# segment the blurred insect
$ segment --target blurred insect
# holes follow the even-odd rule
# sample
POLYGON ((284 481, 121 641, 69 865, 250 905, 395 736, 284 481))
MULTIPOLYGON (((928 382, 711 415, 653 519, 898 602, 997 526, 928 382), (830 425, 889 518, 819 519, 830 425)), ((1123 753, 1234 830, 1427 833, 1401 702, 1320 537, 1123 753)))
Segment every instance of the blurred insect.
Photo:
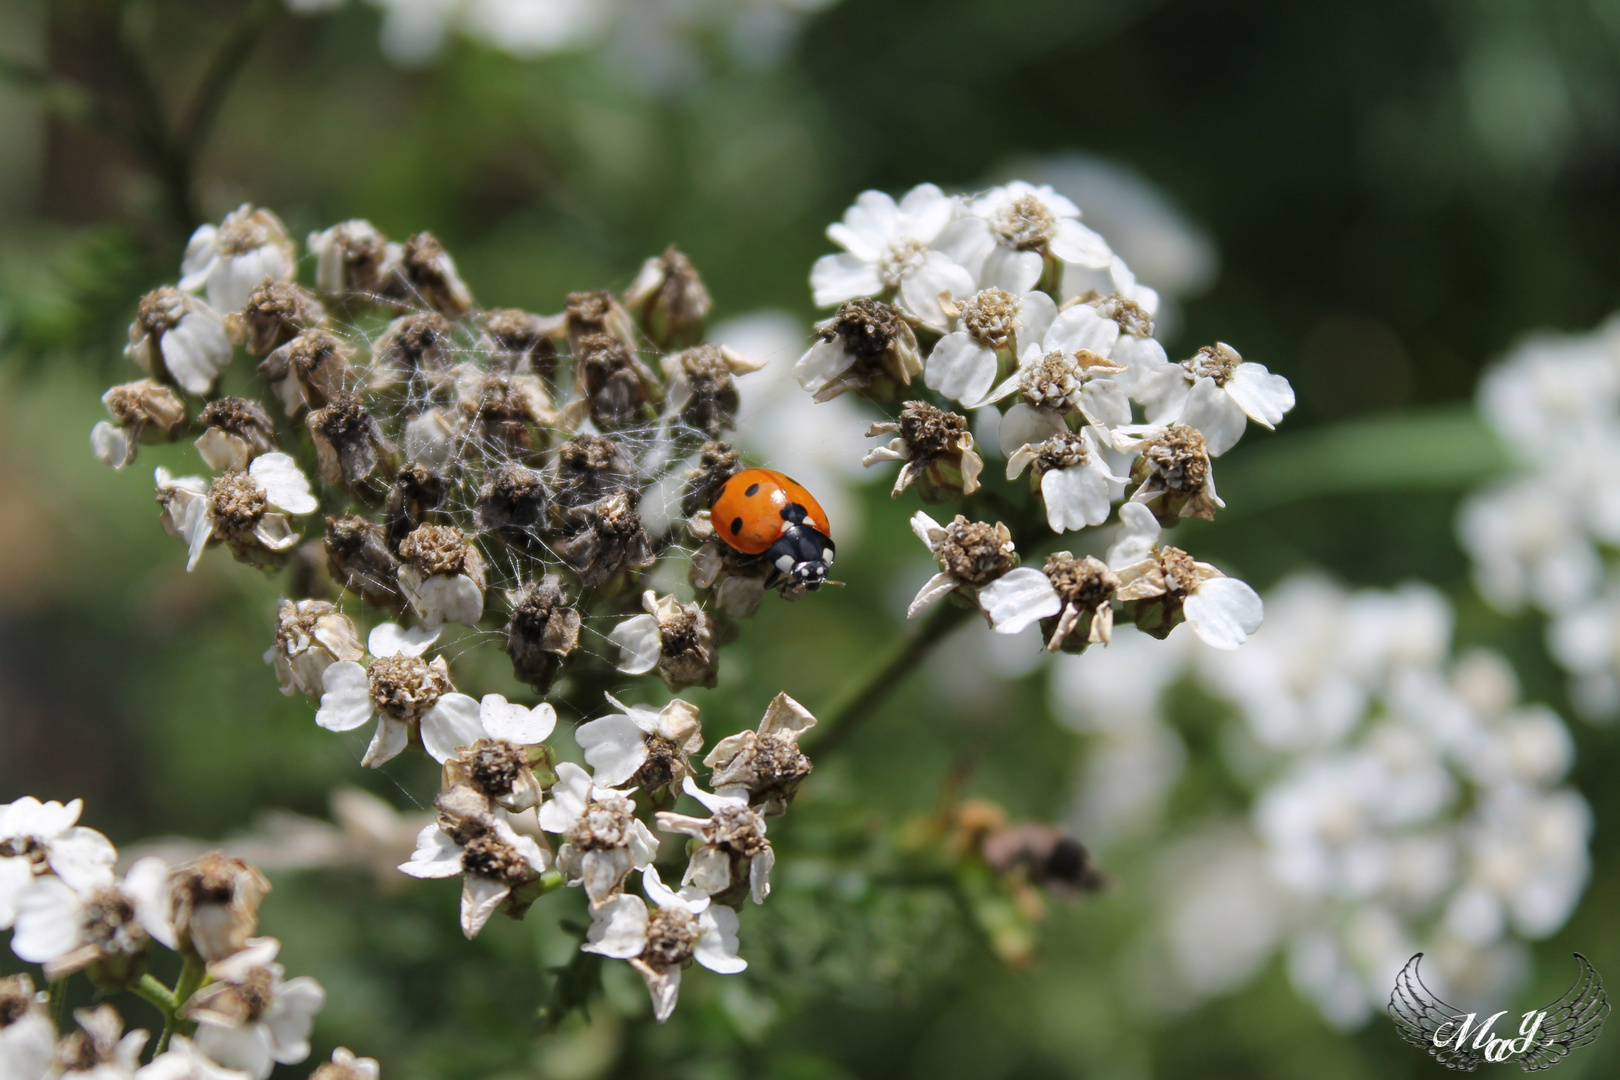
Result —
POLYGON ((710 514, 717 535, 732 549, 747 555, 763 555, 772 566, 768 587, 785 577, 813 591, 823 584, 836 552, 826 514, 817 501, 804 487, 780 472, 751 467, 729 478, 719 491, 710 514))

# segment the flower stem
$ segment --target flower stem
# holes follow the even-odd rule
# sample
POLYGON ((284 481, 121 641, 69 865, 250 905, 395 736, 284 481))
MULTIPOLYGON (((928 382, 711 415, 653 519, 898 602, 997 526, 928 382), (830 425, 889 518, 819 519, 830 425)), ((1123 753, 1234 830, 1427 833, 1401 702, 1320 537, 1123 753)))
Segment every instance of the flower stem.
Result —
POLYGON ((936 644, 973 614, 971 608, 947 601, 936 606, 911 635, 894 644, 887 655, 857 683, 831 708, 824 711, 818 724, 805 738, 818 755, 823 755, 840 744, 867 719, 929 653, 936 644))
MULTIPOLYGON (((149 975, 143 976, 143 981, 151 980, 153 986, 169 996, 173 1006, 164 1012, 165 1024, 156 1046, 155 1053, 162 1053, 167 1049, 172 1037, 181 1027, 180 1011, 204 982, 205 968, 201 961, 195 957, 187 956, 173 992, 164 987, 149 975)), ((162 1009, 162 1005, 154 1001, 162 1009)))
POLYGON ((161 1053, 166 1046, 168 1037, 174 1026, 174 1020, 178 1004, 175 994, 148 972, 128 986, 131 991, 156 1007, 163 1014, 165 1022, 163 1034, 159 1041, 157 1052, 161 1053))

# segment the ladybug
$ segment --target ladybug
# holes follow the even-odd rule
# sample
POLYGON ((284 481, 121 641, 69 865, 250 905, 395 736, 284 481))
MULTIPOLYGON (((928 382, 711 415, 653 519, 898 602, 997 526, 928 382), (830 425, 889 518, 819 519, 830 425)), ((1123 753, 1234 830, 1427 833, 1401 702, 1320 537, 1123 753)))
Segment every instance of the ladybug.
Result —
POLYGON ((763 555, 773 568, 766 585, 772 585, 785 576, 813 591, 823 583, 836 554, 826 514, 812 495, 802 486, 781 472, 751 467, 732 476, 721 486, 710 512, 715 532, 730 548, 747 555, 763 555))

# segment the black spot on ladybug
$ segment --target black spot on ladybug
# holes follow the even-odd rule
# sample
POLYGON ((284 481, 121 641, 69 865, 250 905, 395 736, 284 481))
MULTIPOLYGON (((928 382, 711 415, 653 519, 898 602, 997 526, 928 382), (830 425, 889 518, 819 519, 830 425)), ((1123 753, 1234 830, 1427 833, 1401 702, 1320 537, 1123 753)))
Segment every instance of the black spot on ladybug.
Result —
POLYGON ((748 497, 753 497, 758 494, 760 487, 759 483, 754 483, 747 488, 744 495, 748 497))
POLYGON ((738 517, 733 519, 730 526, 730 530, 733 535, 739 535, 743 527, 743 522, 742 518, 738 517))
POLYGON ((802 504, 792 503, 782 509, 779 514, 783 519, 794 524, 802 524, 806 521, 808 514, 806 509, 802 504))

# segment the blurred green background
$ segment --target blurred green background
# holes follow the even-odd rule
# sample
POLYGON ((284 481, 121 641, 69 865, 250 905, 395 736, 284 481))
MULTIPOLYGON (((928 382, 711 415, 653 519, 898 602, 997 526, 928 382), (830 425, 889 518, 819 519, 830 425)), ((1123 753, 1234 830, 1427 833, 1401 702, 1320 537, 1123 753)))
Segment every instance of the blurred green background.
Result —
MULTIPOLYGON (((646 256, 673 242, 694 258, 723 318, 784 309, 809 323, 807 274, 824 234, 854 195, 924 182, 968 190, 1047 155, 1079 151, 1129 166, 1164 192, 1219 250, 1219 276, 1181 303, 1172 354, 1217 339, 1287 375, 1300 393, 1283 434, 1256 432, 1222 464, 1222 492, 1235 509, 1195 537, 1200 553, 1259 586, 1318 565, 1354 586, 1426 579, 1459 606, 1458 640, 1507 652, 1531 697, 1569 713, 1539 623, 1490 613, 1470 592, 1468 569, 1452 537, 1457 500, 1490 467, 1453 421, 1471 397, 1479 369, 1529 327, 1588 329, 1620 304, 1620 4, 1611 0, 845 0, 809 14, 775 57, 737 41, 726 18, 669 20, 670 66, 619 36, 604 47, 525 59, 453 36, 435 61, 413 69, 391 64, 378 47, 377 10, 353 3, 317 19, 276 10, 180 179, 158 154, 98 131, 87 102, 111 101, 110 124, 141 124, 127 55, 155 72, 152 93, 172 116, 250 7, 234 0, 0 1, 0 799, 85 797, 86 821, 122 843, 167 834, 217 838, 248 828, 266 808, 326 818, 333 789, 358 785, 405 812, 432 798, 435 776, 419 763, 365 775, 357 747, 318 729, 311 705, 277 694, 259 655, 268 642, 276 585, 221 559, 185 575, 141 475, 112 474, 87 451, 89 426, 102 415, 97 396, 126 373, 119 349, 137 296, 173 276, 189 228, 247 200, 275 208, 296 236, 346 217, 366 217, 396 236, 433 229, 450 249, 482 304, 555 312, 572 289, 623 288, 646 256), (1394 458, 1375 482, 1359 480, 1312 430, 1374 432, 1341 444, 1394 458), (1393 445, 1364 424, 1399 419, 1393 445)), ((832 760, 822 761, 776 843, 802 853, 770 905, 744 913, 745 977, 689 977, 676 1022, 651 1025, 639 982, 619 965, 591 1011, 536 1039, 573 939, 557 919, 583 920, 571 893, 540 905, 524 924, 499 920, 475 944, 457 931, 454 888, 338 869, 278 874, 264 921, 293 972, 316 974, 332 996, 317 1030, 318 1055, 337 1043, 383 1060, 384 1077, 1319 1077, 1319 1080, 1440 1074, 1385 1024, 1335 1033, 1291 988, 1280 959, 1247 989, 1190 1013, 1149 1021, 1120 998, 1120 942, 1153 887, 1125 852, 1106 865, 1114 886, 1080 905, 1055 905, 1030 970, 998 965, 946 895, 926 882, 886 884, 860 868, 881 864, 901 822, 934 810, 942 783, 968 765, 967 791, 1050 821, 1063 811, 1084 745, 1045 715, 1043 682, 1019 679, 949 708, 915 677, 832 760)), ((913 582, 919 552, 884 482, 864 487, 866 531, 838 568, 851 587, 792 607, 770 603, 727 652, 719 690, 700 696, 712 738, 755 722, 770 694, 786 689, 816 711, 903 627, 893 603, 913 582)), ((1591 956, 1599 971, 1620 973, 1615 729, 1575 723, 1578 783, 1597 813, 1593 876, 1579 912, 1539 949, 1532 999, 1549 1000, 1565 986, 1569 951, 1591 956)), ((1612 1076, 1620 1055, 1613 1035, 1561 1066, 1561 1075, 1612 1076)), ((626 0, 624 22, 646 36, 679 4, 626 0)), ((144 453, 134 470, 181 457, 144 453)))

